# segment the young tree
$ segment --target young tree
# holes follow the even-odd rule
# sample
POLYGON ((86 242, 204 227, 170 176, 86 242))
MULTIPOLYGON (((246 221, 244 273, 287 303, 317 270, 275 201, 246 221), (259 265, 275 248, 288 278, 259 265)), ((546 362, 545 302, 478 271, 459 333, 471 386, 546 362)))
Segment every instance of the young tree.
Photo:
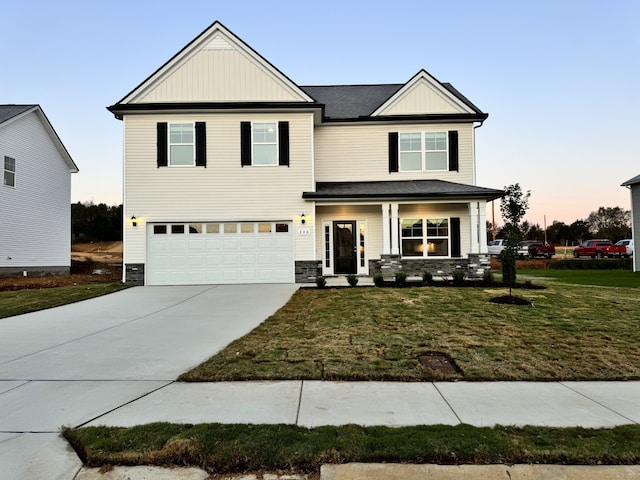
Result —
POLYGON ((503 231, 503 236, 505 240, 505 247, 499 256, 502 264, 503 281, 509 285, 510 293, 510 297, 512 287, 516 280, 516 262, 517 252, 520 243, 524 237, 521 224, 523 218, 528 208, 528 202, 530 195, 530 191, 523 193, 518 183, 505 187, 505 196, 501 198, 500 205, 501 214, 504 222, 503 231))

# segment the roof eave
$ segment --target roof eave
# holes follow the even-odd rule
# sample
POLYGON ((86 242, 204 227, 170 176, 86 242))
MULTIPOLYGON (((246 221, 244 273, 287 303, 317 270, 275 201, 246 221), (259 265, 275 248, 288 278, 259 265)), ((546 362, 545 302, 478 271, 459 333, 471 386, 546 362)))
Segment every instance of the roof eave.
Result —
POLYGON ((449 200, 462 199, 462 200, 479 199, 490 201, 503 197, 506 192, 497 190, 491 192, 481 193, 477 192, 463 193, 434 193, 430 194, 420 193, 408 193, 404 194, 392 193, 368 194, 354 194, 350 195, 338 194, 326 194, 315 192, 303 192, 302 198, 309 200, 326 200, 337 201, 360 200, 368 199, 372 200, 379 199, 388 199, 386 200, 396 199, 400 200, 407 199, 449 200))

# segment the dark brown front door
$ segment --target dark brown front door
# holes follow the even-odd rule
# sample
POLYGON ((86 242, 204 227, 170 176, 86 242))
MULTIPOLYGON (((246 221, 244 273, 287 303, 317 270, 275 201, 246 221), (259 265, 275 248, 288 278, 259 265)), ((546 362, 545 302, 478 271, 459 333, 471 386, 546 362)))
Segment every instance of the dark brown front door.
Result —
POLYGON ((357 271, 357 254, 356 231, 356 221, 334 221, 333 225, 334 261, 334 274, 355 274, 357 271))

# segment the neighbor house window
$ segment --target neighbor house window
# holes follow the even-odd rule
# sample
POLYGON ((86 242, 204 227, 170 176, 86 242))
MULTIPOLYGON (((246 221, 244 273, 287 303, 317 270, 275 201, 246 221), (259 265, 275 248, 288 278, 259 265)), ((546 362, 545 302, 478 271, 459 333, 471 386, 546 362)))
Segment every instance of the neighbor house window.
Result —
POLYGON ((169 164, 173 166, 191 166, 195 165, 195 136, 193 123, 169 123, 169 164))
POLYGON ((15 187, 15 159, 7 156, 5 156, 4 159, 4 182, 3 182, 5 186, 15 187))
POLYGON ((278 126, 276 122, 254 122, 252 126, 253 156, 252 154, 253 165, 278 165, 278 126))
POLYGON ((418 132, 414 133, 399 133, 399 167, 400 171, 444 171, 448 170, 448 137, 447 132, 418 132))
POLYGON ((428 218, 426 219, 402 219, 401 224, 402 246, 402 255, 409 257, 438 257, 449 256, 449 218, 428 218))

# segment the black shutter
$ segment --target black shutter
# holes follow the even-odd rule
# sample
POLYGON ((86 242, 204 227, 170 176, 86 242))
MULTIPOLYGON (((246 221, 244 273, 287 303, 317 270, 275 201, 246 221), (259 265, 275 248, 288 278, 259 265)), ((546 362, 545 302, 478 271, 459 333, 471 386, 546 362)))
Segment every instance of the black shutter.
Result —
POLYGON ((450 224, 451 246, 451 257, 461 257, 461 247, 460 224, 460 218, 455 217, 450 219, 450 224))
POLYGON ((449 171, 459 171, 458 150, 458 131, 448 131, 449 143, 449 171))
POLYGON ((167 150, 168 146, 167 135, 167 131, 168 127, 166 122, 157 123, 157 167, 164 167, 168 166, 168 154, 167 150))
POLYGON ((398 160, 398 132, 389 132, 389 171, 390 173, 399 171, 398 160))
POLYGON ((278 161, 280 166, 289 166, 289 122, 284 121, 278 123, 278 142, 279 152, 278 161))
POLYGON ((201 166, 206 167, 206 122, 195 122, 195 166, 201 166))
POLYGON ((252 162, 252 149, 251 126, 251 122, 241 122, 241 166, 251 166, 252 162))

